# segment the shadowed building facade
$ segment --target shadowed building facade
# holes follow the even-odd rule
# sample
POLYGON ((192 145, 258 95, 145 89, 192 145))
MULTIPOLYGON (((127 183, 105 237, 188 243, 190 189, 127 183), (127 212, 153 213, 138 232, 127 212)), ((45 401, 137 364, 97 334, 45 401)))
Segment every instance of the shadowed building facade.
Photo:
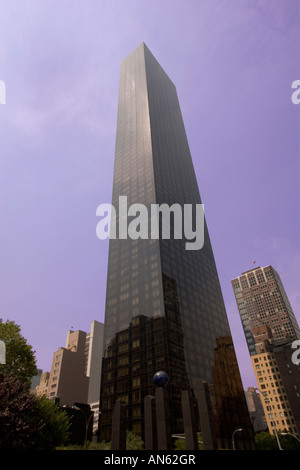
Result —
MULTIPOLYGON (((181 407, 181 393, 185 390, 193 391, 196 381, 200 379, 208 383, 213 396, 214 419, 219 423, 215 427, 225 434, 216 436, 220 447, 230 446, 232 432, 236 423, 230 423, 230 413, 217 409, 229 400, 230 386, 215 391, 214 379, 223 372, 216 363, 216 352, 224 342, 232 347, 223 347, 221 355, 230 354, 230 369, 238 388, 242 386, 212 249, 206 224, 204 228, 204 246, 198 250, 186 250, 186 240, 172 237, 174 220, 170 217, 171 239, 164 239, 161 232, 158 238, 151 239, 149 215, 149 239, 120 238, 110 239, 107 286, 101 397, 101 414, 100 439, 110 439, 113 408, 117 398, 127 404, 127 427, 136 433, 144 435, 144 396, 155 395, 153 376, 159 370, 165 370, 169 377, 168 387, 172 432, 182 432, 183 422, 181 407), (222 418, 228 421, 223 427, 218 420, 222 418), (222 389, 226 396, 222 402, 222 389)), ((119 222, 119 196, 127 196, 128 207, 136 203, 143 204, 150 210, 151 204, 168 205, 201 204, 200 196, 175 86, 143 42, 121 64, 112 205, 116 208, 116 233, 121 229, 119 222)), ((245 443, 251 441, 251 424, 244 434, 245 443)))

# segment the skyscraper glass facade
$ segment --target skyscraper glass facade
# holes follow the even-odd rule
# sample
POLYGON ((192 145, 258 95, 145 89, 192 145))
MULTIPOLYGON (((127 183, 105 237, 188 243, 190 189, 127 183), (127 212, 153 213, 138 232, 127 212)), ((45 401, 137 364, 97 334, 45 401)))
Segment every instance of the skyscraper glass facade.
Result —
MULTIPOLYGON (((192 390, 196 378, 208 382, 211 391, 217 434, 221 444, 230 439, 238 421, 245 419, 244 424, 246 430, 248 413, 213 254, 208 232, 205 224, 203 249, 187 251, 184 239, 165 239, 161 236, 152 240, 149 228, 149 239, 116 238, 110 239, 108 269, 101 398, 101 439, 110 439, 111 417, 115 402, 118 398, 126 403, 128 428, 143 436, 143 402, 145 395, 154 394, 153 375, 160 370, 166 371, 169 377, 168 389, 173 432, 183 432, 180 396, 182 390, 192 390), (235 415, 240 405, 240 419, 235 415), (226 367, 230 377, 224 378, 226 367)), ((119 220, 119 196, 127 196, 127 206, 137 203, 145 205, 150 211, 150 204, 168 205, 201 204, 200 196, 175 86, 143 42, 121 64, 113 191, 112 203, 116 209, 117 220, 116 229, 118 234, 122 224, 119 220)), ((245 438, 249 439, 249 435, 245 430, 245 438)), ((171 236, 173 226, 171 217, 171 236)))

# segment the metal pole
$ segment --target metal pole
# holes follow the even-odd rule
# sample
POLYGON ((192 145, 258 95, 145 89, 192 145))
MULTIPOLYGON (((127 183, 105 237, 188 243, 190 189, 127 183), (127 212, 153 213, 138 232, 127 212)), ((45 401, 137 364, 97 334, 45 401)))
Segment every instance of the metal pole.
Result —
POLYGON ((233 433, 232 438, 232 446, 233 450, 237 450, 235 449, 234 436, 236 432, 241 432, 242 430, 242 428, 238 428, 240 429, 236 429, 233 433))
MULTIPOLYGON (((283 450, 280 443, 277 431, 276 426, 273 415, 272 411, 270 409, 270 414, 269 414, 272 421, 273 427, 279 449, 279 450, 283 450)), ((264 399, 266 404, 268 405, 270 402, 269 400, 259 388, 255 387, 255 389, 259 391, 262 395, 264 399)))

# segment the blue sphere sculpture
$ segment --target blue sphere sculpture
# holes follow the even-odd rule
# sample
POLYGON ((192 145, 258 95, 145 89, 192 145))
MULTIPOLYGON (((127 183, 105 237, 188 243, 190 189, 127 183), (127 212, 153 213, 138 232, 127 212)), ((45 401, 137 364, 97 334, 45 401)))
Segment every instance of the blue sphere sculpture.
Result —
POLYGON ((165 387, 168 381, 168 376, 166 372, 162 371, 159 371, 155 373, 153 379, 154 384, 158 387, 165 387))

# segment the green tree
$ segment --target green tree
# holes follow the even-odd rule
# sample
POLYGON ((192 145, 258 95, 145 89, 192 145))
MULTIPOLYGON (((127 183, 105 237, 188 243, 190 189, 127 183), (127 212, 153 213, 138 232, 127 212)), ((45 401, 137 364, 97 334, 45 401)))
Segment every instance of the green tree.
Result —
POLYGON ((140 450, 144 449, 144 445, 143 441, 140 436, 139 436, 135 434, 131 431, 126 431, 126 449, 129 450, 140 450))
POLYGON ((0 450, 51 450, 67 441, 69 425, 69 419, 64 411, 58 408, 56 404, 45 397, 37 397, 30 392, 27 383, 17 378, 12 373, 0 374, 0 450))
POLYGON ((261 432, 257 434, 256 434, 255 438, 257 449, 258 450, 278 450, 278 445, 276 439, 276 437, 271 435, 269 432, 261 432))
POLYGON ((8 373, 4 374, 0 373, 0 420, 1 424, 0 429, 0 449, 19 450, 30 448, 30 444, 35 435, 42 429, 42 422, 39 417, 37 402, 35 396, 31 394, 26 383, 20 380, 16 379, 12 373, 8 373))
POLYGON ((67 443, 69 438, 70 419, 65 411, 58 407, 55 402, 43 396, 37 398, 38 413, 42 423, 42 428, 36 433, 34 442, 33 443, 35 450, 43 449, 53 450, 57 447, 67 443))
MULTIPOLYGON (((74 445, 70 445, 65 447, 57 447, 58 450, 111 450, 111 441, 107 442, 102 442, 97 443, 93 442, 89 442, 87 446, 74 445)), ((141 437, 132 432, 127 430, 126 433, 126 450, 144 450, 144 443, 141 437)))
MULTIPOLYGON (((257 450, 279 450, 278 444, 275 435, 272 435, 268 432, 261 432, 256 434, 255 441, 256 439, 257 450)), ((300 443, 296 438, 291 435, 282 435, 278 432, 278 436, 282 450, 300 450, 300 443)))
POLYGON ((3 322, 0 319, 0 339, 5 343, 6 349, 6 364, 0 364, 0 372, 5 373, 12 373, 16 377, 29 385, 32 377, 37 374, 36 360, 32 348, 21 334, 21 330, 19 325, 12 321, 3 322))
POLYGON ((279 438, 283 449, 286 450, 300 450, 300 446, 299 437, 297 439, 297 436, 288 434, 287 435, 281 434, 279 434, 279 438))
MULTIPOLYGON (((185 439, 179 438, 181 439, 176 439, 174 442, 174 450, 186 450, 186 446, 185 439)), ((198 443, 199 450, 204 450, 203 442, 202 441, 202 435, 201 433, 197 433, 198 443)))

